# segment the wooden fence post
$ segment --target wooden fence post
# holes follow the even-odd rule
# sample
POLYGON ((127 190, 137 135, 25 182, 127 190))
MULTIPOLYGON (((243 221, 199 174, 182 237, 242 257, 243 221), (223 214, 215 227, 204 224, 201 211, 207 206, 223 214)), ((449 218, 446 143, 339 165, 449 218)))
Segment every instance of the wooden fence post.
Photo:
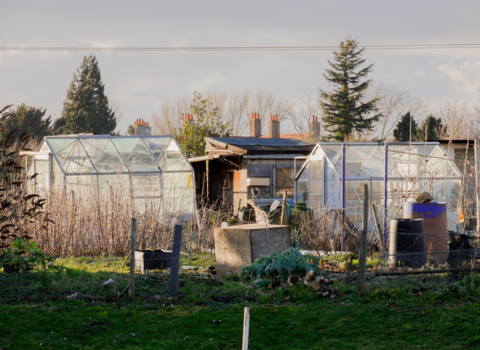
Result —
POLYGON ((357 280, 357 293, 362 295, 365 291, 365 281, 367 250, 368 219, 368 204, 369 200, 368 191, 368 185, 364 183, 363 190, 363 214, 362 231, 360 236, 359 245, 358 267, 357 280))
POLYGON ((135 281, 135 257, 136 235, 136 219, 132 217, 131 222, 131 228, 130 261, 130 267, 129 282, 129 286, 128 293, 129 297, 133 297, 134 295, 135 281))
POLYGON ((385 246, 383 240, 383 231, 380 226, 377 214, 375 205, 373 203, 371 204, 372 208, 372 216, 373 216, 376 227, 380 242, 381 247, 381 251, 384 252, 385 248, 385 246))
POLYGON ((170 268, 169 294, 171 297, 176 296, 178 288, 179 276, 179 263, 181 246, 182 236, 182 225, 175 225, 174 232, 174 237, 172 251, 172 256, 170 268))
POLYGON ((284 191, 283 198, 282 206, 281 221, 281 225, 285 225, 286 223, 286 219, 287 201, 287 191, 284 191))
POLYGON ((474 156, 475 174, 476 194, 476 227, 477 235, 479 231, 480 233, 480 139, 475 139, 474 144, 474 156))

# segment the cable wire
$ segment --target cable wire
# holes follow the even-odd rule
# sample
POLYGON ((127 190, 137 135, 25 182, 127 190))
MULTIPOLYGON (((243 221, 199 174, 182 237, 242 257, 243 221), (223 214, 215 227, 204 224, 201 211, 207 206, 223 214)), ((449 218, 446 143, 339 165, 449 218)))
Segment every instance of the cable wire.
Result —
MULTIPOLYGON (((132 51, 146 52, 163 51, 195 51, 199 52, 220 51, 311 51, 328 51, 340 49, 342 46, 334 45, 329 46, 227 46, 223 47, 219 46, 179 47, 112 47, 85 47, 63 46, 10 46, 0 47, 0 51, 123 51, 127 52, 132 51)), ((467 44, 412 44, 390 45, 368 45, 356 46, 360 49, 371 50, 408 50, 431 49, 465 49, 469 48, 480 49, 480 43, 469 43, 467 44)))

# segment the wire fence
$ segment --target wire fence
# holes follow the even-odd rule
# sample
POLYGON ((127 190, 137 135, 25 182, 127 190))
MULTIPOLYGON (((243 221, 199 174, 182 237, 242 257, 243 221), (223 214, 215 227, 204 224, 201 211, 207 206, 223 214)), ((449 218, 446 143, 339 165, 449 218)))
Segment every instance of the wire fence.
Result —
MULTIPOLYGON (((183 228, 181 248, 181 258, 204 252, 215 254, 216 261, 210 266, 204 266, 205 278, 209 269, 219 269, 220 274, 239 273, 242 267, 251 264, 262 256, 296 247, 304 254, 316 257, 324 274, 340 283, 346 291, 355 291, 359 266, 361 228, 359 221, 360 206, 342 209, 312 209, 302 205, 280 206, 246 207, 228 211, 220 210, 221 206, 205 206, 197 208, 196 215, 184 215, 180 209, 176 215, 159 215, 158 209, 153 206, 137 215, 134 260, 136 273, 151 273, 155 271, 168 271, 171 265, 174 231, 175 224, 182 224, 183 228), (234 238, 222 239, 215 237, 215 228, 237 228, 234 238), (256 228, 242 238, 246 225, 256 228), (287 226, 286 231, 274 226, 287 226), (236 261, 232 266, 224 261, 236 261)), ((367 292, 386 287, 403 287, 417 290, 462 283, 466 288, 479 279, 480 267, 480 241, 478 233, 470 231, 468 236, 463 229, 459 232, 421 233, 405 230, 392 235, 392 228, 388 226, 390 234, 383 232, 383 228, 375 224, 375 213, 372 207, 368 207, 368 213, 365 286, 367 292)), ((121 201, 112 198, 106 207, 96 206, 88 207, 77 205, 67 198, 59 198, 46 208, 51 211, 55 225, 50 225, 48 231, 39 231, 31 236, 45 252, 56 257, 81 256, 116 256, 125 259, 121 264, 111 265, 112 272, 124 273, 130 262, 126 258, 131 250, 131 238, 130 217, 134 211, 121 201)), ((159 273, 157 277, 166 281, 165 274, 159 273)), ((377 208, 377 213, 382 212, 382 208, 377 208)))

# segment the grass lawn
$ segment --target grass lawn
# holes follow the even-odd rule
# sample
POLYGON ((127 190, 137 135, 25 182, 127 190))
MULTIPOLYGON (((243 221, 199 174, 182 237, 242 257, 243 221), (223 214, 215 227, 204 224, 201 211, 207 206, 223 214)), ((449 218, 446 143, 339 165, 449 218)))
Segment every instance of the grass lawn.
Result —
MULTIPOLYGON (((400 288, 377 288, 365 296, 359 297, 345 289, 337 299, 318 299, 314 293, 300 285, 273 289, 249 288, 233 276, 219 280, 221 285, 193 281, 182 283, 177 299, 168 297, 167 286, 149 275, 138 275, 134 299, 129 299, 125 294, 119 295, 127 285, 127 268, 121 268, 123 259, 111 257, 58 259, 52 271, 35 271, 25 274, 0 274, 0 349, 176 349, 241 349, 244 306, 251 307, 250 349, 451 349, 480 348, 480 304, 456 289, 440 286, 436 289, 426 290, 421 294, 400 288), (65 298, 74 293, 79 295, 74 301, 65 298), (103 285, 110 278, 116 282, 103 285)), ((206 254, 196 257, 183 257, 182 265, 207 267, 215 264, 211 255, 206 254)), ((475 290, 473 295, 478 297, 480 290, 475 290)))
MULTIPOLYGON (((242 338, 243 307, 239 305, 215 307, 164 307, 160 305, 143 305, 120 307, 113 305, 88 305, 72 302, 66 303, 31 305, 0 305, 0 327, 2 334, 0 342, 4 349, 169 349, 240 349, 242 338)), ((336 304, 330 301, 319 301, 305 305, 283 306, 251 306, 250 349, 459 349, 480 347, 480 304, 465 304, 457 306, 441 306, 416 307, 407 305, 387 306, 382 302, 336 304)))

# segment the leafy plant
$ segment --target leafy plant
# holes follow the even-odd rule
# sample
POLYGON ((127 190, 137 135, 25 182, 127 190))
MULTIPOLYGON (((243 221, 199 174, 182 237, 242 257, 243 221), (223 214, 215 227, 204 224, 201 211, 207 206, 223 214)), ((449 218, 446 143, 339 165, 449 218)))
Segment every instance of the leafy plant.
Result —
POLYGON ((0 267, 3 267, 5 272, 13 273, 18 272, 24 272, 30 270, 39 265, 46 269, 47 269, 47 264, 54 259, 50 256, 44 254, 35 242, 29 242, 22 238, 18 238, 5 250, 0 253, 0 267))
POLYGON ((195 118, 185 122, 183 129, 173 129, 173 135, 182 148, 187 157, 197 157, 205 154, 205 137, 229 137, 231 133, 231 129, 227 123, 223 123, 219 114, 218 107, 214 107, 213 103, 209 103, 206 99, 202 99, 201 94, 195 91, 194 93, 193 102, 190 108, 192 114, 195 118))
POLYGON ((242 268, 241 277, 244 281, 252 279, 271 281, 286 279, 291 275, 296 275, 303 276, 311 270, 320 275, 319 267, 314 264, 309 262, 300 252, 298 248, 291 248, 283 252, 274 252, 267 256, 262 257, 252 264, 252 265, 242 268))

